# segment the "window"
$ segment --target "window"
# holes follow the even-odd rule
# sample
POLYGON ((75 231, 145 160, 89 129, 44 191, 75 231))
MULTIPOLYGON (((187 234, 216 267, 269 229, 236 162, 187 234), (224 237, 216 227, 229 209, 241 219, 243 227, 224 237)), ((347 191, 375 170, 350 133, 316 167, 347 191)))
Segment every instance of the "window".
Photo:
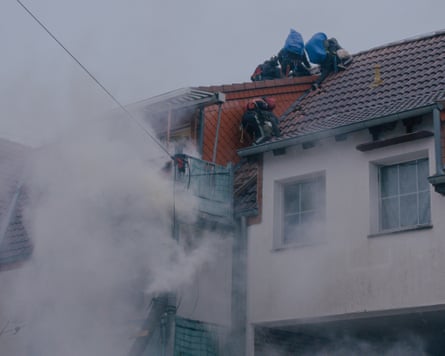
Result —
POLYGON ((324 176, 317 176, 301 180, 285 183, 279 185, 281 215, 280 218, 280 230, 279 234, 281 238, 280 245, 296 244, 301 243, 309 243, 317 241, 321 238, 325 215, 325 180, 324 176))
POLYGON ((431 219, 430 210, 430 196, 428 180, 427 179, 429 170, 428 165, 428 159, 419 159, 403 163, 381 166, 379 168, 379 227, 380 231, 395 230, 430 224, 431 219))

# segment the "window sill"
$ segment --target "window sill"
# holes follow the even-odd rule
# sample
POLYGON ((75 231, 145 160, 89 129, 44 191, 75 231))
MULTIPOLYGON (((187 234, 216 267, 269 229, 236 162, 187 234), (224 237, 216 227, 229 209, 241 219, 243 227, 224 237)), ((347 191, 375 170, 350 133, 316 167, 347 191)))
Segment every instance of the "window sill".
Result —
POLYGON ((369 234, 368 237, 369 238, 379 237, 389 235, 397 234, 406 232, 411 231, 415 231, 428 229, 432 229, 434 225, 430 224, 423 224, 425 225, 420 225, 407 227, 403 228, 382 231, 377 233, 369 234))
POLYGON ((301 248, 306 247, 317 246, 326 243, 326 240, 314 240, 314 241, 294 242, 285 244, 283 243, 278 246, 272 248, 272 252, 278 252, 293 249, 301 248))

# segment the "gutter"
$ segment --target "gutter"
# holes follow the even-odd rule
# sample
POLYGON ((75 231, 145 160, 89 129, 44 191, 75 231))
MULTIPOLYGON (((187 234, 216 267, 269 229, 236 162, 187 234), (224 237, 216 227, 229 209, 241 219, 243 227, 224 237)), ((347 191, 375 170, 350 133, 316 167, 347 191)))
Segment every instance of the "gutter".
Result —
POLYGON ((323 139, 329 137, 345 134, 383 124, 395 121, 406 119, 415 116, 423 115, 429 113, 435 109, 442 109, 442 105, 438 103, 398 113, 377 118, 375 118, 360 122, 325 130, 286 139, 270 143, 265 143, 260 145, 248 147, 237 151, 240 157, 244 157, 284 148, 312 141, 323 139))
POLYGON ((440 111, 438 107, 437 107, 433 109, 433 121, 434 129, 435 151, 436 171, 436 175, 443 175, 444 173, 442 160, 441 133, 440 111))
POLYGON ((247 308, 247 241, 248 237, 247 226, 247 221, 246 217, 241 217, 237 222, 237 235, 232 245, 232 282, 231 305, 231 330, 228 348, 229 350, 228 355, 245 355, 246 345, 247 308))

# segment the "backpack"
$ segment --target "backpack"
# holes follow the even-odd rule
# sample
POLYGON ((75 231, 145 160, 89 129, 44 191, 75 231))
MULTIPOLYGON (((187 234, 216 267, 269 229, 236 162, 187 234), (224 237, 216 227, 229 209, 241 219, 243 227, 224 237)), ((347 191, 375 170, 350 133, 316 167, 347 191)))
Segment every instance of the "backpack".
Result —
POLYGON ((294 29, 290 29, 290 32, 285 41, 284 48, 288 52, 300 55, 300 56, 303 55, 304 47, 304 43, 302 35, 294 29))
POLYGON ((276 102, 274 98, 272 97, 263 97, 262 99, 266 102, 268 106, 268 110, 270 111, 274 110, 276 106, 276 102))
POLYGON ((280 64, 281 68, 281 75, 284 77, 290 77, 288 76, 297 77, 306 76, 311 75, 310 68, 310 64, 304 51, 302 55, 295 54, 288 51, 283 47, 278 54, 278 60, 280 64))
POLYGON ((275 108, 276 104, 276 102, 274 98, 270 97, 263 97, 261 98, 257 98, 249 100, 246 106, 246 110, 254 111, 258 112, 263 110, 264 111, 271 111, 275 108))
POLYGON ((253 81, 257 81, 262 80, 263 67, 262 64, 261 64, 256 67, 254 72, 253 73, 250 78, 252 82, 253 81))
POLYGON ((244 143, 244 134, 246 133, 250 141, 252 141, 256 144, 262 143, 268 140, 273 136, 280 137, 279 121, 272 111, 276 106, 276 102, 274 98, 270 97, 263 97, 249 100, 246 105, 246 108, 239 127, 241 132, 240 142, 244 143))
POLYGON ((240 129, 241 133, 240 142, 244 142, 244 133, 248 134, 248 141, 252 141, 259 138, 263 132, 261 128, 260 129, 261 123, 260 125, 258 114, 255 109, 251 109, 251 103, 249 103, 246 108, 246 110, 243 115, 241 120, 240 129))
POLYGON ((251 76, 250 78, 253 82, 254 81, 273 79, 280 78, 281 74, 280 70, 278 66, 278 61, 277 57, 271 57, 270 59, 265 61, 261 64, 257 66, 254 72, 251 76))
POLYGON ((321 64, 325 61, 327 54, 327 50, 326 45, 327 37, 325 33, 320 32, 313 35, 306 44, 305 47, 307 53, 310 61, 315 64, 321 64))

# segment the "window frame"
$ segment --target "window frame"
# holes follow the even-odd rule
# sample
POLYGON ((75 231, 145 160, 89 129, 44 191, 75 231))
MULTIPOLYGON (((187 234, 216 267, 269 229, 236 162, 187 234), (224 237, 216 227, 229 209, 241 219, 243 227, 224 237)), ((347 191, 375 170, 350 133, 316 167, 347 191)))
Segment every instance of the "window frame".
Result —
MULTIPOLYGON (((428 181, 425 189, 419 191, 419 181, 416 177, 416 200, 418 205, 419 193, 423 192, 428 194, 428 208, 429 222, 419 223, 419 211, 417 207, 417 224, 411 225, 402 225, 400 219, 401 210, 400 207, 400 197, 404 194, 400 194, 393 196, 398 198, 398 226, 391 228, 384 228, 382 224, 382 203, 381 169, 385 167, 397 166, 398 167, 409 163, 416 162, 416 176, 418 173, 418 165, 420 161, 426 161, 428 177, 430 170, 430 161, 427 150, 422 151, 405 154, 396 157, 388 158, 372 162, 370 162, 370 171, 371 219, 371 233, 367 236, 371 237, 396 233, 413 230, 432 228, 431 195, 431 189, 428 181)), ((400 181, 398 180, 397 184, 398 194, 400 191, 400 181)))
MULTIPOLYGON (((292 247, 297 247, 318 244, 325 240, 326 205, 326 171, 321 171, 286 179, 274 181, 274 227, 273 250, 286 249, 292 247), (285 193, 287 188, 297 185, 300 187, 303 184, 312 182, 320 180, 322 185, 321 199, 320 204, 322 209, 302 210, 293 213, 296 215, 310 212, 314 212, 319 214, 318 218, 320 233, 316 238, 312 236, 306 236, 300 239, 298 238, 292 240, 286 241, 285 232, 285 220, 286 216, 285 199, 285 193)), ((301 197, 299 197, 299 204, 301 208, 301 197)))

